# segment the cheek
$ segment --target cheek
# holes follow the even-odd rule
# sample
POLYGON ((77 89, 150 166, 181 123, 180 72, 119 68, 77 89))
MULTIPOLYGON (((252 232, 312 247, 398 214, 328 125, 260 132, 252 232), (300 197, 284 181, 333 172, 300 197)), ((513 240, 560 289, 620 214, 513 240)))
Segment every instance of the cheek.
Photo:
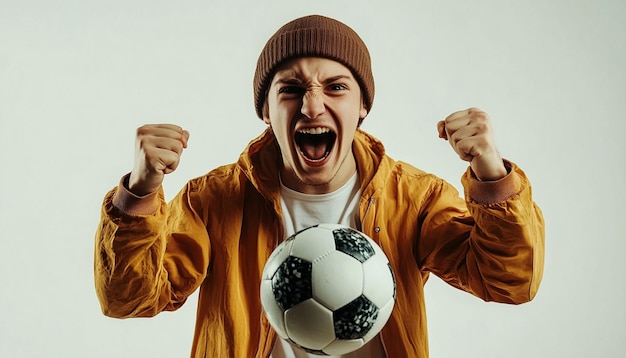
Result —
POLYGON ((272 122, 275 126, 280 123, 284 124, 297 113, 299 113, 301 106, 297 101, 279 101, 275 99, 271 100, 266 101, 267 105, 266 115, 267 119, 267 123, 272 122))
POLYGON ((349 118, 351 121, 354 117, 358 122, 358 119, 364 118, 367 112, 363 103, 359 96, 350 96, 352 97, 348 100, 337 102, 337 109, 342 113, 345 118, 349 118))
POLYGON ((354 138, 357 127, 356 126, 357 122, 353 123, 352 124, 352 120, 350 123, 345 123, 341 129, 341 135, 337 139, 338 150, 342 153, 345 153, 351 151, 354 138))

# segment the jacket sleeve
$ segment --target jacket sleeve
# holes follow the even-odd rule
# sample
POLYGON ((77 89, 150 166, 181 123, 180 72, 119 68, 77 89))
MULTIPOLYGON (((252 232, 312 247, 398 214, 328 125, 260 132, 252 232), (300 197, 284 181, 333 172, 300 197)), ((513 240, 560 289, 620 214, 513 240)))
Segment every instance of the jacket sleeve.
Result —
POLYGON ((453 286, 471 293, 483 300, 517 304, 528 302, 533 299, 537 291, 543 274, 544 254, 544 223, 541 211, 532 198, 530 183, 521 169, 511 162, 504 161, 510 174, 496 182, 479 182, 469 168, 462 179, 465 195, 465 203, 450 184, 440 181, 433 189, 426 208, 417 249, 418 260, 423 270, 432 272, 453 286))
POLYGON ((100 224, 96 232, 94 271, 96 291, 103 313, 108 316, 120 318, 153 316, 164 310, 174 310, 180 307, 202 282, 206 274, 210 252, 208 235, 200 216, 193 207, 193 191, 189 184, 168 204, 165 203, 162 188, 159 192, 143 197, 136 197, 126 189, 124 183, 128 176, 125 176, 117 188, 110 191, 106 196, 102 207, 100 224))

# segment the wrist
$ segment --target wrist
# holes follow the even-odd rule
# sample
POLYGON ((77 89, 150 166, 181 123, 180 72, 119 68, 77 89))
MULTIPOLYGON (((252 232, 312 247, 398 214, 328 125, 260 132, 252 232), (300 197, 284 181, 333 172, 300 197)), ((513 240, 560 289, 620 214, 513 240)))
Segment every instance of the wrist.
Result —
POLYGON ((128 183, 130 175, 126 174, 121 180, 113 196, 112 201, 113 206, 120 210, 123 213, 132 216, 153 215, 158 209, 161 195, 158 194, 158 188, 155 192, 144 195, 138 195, 130 190, 128 187, 128 183))
POLYGON ((147 183, 138 179, 134 172, 131 173, 125 177, 122 184, 128 191, 135 195, 139 197, 146 196, 154 193, 158 191, 161 185, 161 181, 155 181, 155 184, 147 183))
POLYGON ((508 171, 504 164, 504 160, 498 155, 500 154, 489 157, 476 157, 471 161, 470 166, 472 171, 478 180, 483 181, 494 181, 499 180, 505 177, 508 173, 508 171))

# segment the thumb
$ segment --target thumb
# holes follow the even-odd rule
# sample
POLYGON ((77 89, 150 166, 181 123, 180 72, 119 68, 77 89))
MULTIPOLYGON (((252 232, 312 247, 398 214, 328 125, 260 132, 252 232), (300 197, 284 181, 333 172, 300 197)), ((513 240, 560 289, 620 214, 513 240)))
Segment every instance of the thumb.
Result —
POLYGON ((437 127, 439 138, 441 138, 447 140, 448 138, 445 128, 445 121, 442 120, 437 123, 437 127))
POLYGON ((183 130, 182 134, 183 136, 182 140, 183 142, 183 148, 187 148, 188 144, 188 139, 189 141, 190 134, 187 130, 183 130))

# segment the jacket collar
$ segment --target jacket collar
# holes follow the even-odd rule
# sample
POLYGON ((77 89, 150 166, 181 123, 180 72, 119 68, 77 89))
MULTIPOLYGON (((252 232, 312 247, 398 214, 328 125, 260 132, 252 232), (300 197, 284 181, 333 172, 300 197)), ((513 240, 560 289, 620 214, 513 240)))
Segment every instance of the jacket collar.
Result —
POLYGON ((356 132, 353 144, 353 151, 357 164, 357 169, 361 183, 361 191, 368 196, 372 194, 368 191, 373 191, 377 186, 378 178, 384 182, 384 174, 382 177, 380 174, 382 168, 387 162, 386 160, 385 149, 381 141, 370 134, 360 129, 356 132))

